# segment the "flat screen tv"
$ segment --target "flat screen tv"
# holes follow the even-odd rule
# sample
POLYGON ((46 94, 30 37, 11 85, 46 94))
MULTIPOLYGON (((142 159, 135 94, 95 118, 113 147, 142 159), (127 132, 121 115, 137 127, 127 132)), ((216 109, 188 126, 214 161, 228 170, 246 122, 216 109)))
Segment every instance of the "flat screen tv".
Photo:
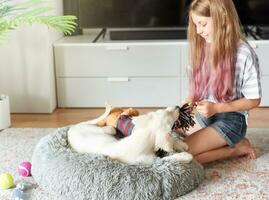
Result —
POLYGON ((241 22, 244 25, 248 25, 265 26, 269 26, 269 0, 234 0, 234 3, 238 12, 241 22))
MULTIPOLYGON (((187 27, 187 18, 188 8, 191 0, 78 0, 79 14, 79 24, 80 28, 144 28, 167 27, 187 27)), ((269 25, 269 0, 234 0, 235 5, 241 21, 243 25, 269 25)))
POLYGON ((187 19, 187 13, 190 0, 79 0, 79 24, 80 28, 134 28, 171 27, 186 27, 187 19))

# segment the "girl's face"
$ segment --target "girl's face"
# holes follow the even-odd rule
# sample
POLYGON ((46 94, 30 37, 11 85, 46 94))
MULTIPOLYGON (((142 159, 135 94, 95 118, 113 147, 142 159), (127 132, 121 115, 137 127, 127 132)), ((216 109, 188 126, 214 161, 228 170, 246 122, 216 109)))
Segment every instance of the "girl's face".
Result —
POLYGON ((192 20, 196 27, 196 30, 197 34, 198 34, 205 39, 207 43, 210 43, 212 40, 212 21, 211 17, 206 17, 197 15, 193 13, 191 15, 192 20))

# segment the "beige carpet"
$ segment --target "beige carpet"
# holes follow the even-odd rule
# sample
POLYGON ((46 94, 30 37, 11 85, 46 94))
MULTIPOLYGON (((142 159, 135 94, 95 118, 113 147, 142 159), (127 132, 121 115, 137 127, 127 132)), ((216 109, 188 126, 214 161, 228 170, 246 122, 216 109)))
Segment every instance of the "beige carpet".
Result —
MULTIPOLYGON (((214 162, 206 166, 206 177, 203 183, 194 191, 177 199, 190 200, 196 199, 207 200, 237 199, 256 200, 269 200, 269 129, 249 129, 247 136, 255 147, 258 153, 258 158, 254 161, 248 160, 245 158, 240 158, 223 161, 214 162)), ((0 173, 7 172, 11 173, 14 177, 16 183, 23 181, 28 183, 31 187, 25 192, 29 200, 60 200, 44 192, 35 182, 32 177, 24 178, 20 177, 17 172, 17 168, 19 163, 24 160, 31 160, 31 156, 36 143, 38 142, 40 138, 52 132, 55 129, 38 129, 34 128, 22 129, 14 129, 10 128, 0 132, 0 173)), ((0 190, 0 200, 11 200, 11 190, 0 190)))

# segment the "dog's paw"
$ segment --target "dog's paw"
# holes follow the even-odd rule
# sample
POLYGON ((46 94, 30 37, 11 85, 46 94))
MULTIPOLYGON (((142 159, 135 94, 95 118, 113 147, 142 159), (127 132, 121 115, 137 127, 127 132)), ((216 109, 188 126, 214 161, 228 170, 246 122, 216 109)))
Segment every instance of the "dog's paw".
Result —
POLYGON ((177 153, 170 156, 165 157, 162 159, 167 160, 173 160, 177 161, 181 163, 187 163, 191 162, 193 158, 192 154, 191 154, 187 152, 180 152, 182 153, 177 153))
POLYGON ((116 129, 114 127, 110 126, 104 126, 106 127, 102 127, 102 129, 105 134, 114 135, 116 134, 116 129))
POLYGON ((193 159, 193 155, 187 152, 180 152, 182 153, 178 153, 180 154, 178 155, 180 160, 179 161, 179 162, 184 163, 188 163, 192 161, 193 159))
POLYGON ((187 144, 184 142, 180 140, 179 142, 178 140, 175 146, 176 151, 177 150, 184 151, 188 151, 189 148, 187 144))
POLYGON ((185 142, 182 142, 182 145, 181 143, 183 151, 188 151, 189 147, 188 146, 185 142))

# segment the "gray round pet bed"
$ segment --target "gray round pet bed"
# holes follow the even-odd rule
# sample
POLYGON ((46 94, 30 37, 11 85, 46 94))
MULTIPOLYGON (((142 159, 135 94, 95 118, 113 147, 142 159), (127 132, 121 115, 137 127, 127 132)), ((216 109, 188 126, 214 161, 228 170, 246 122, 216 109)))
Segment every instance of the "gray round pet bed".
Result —
POLYGON ((80 154, 73 151, 68 144, 67 137, 68 127, 58 129, 53 133, 41 139, 34 151, 32 159, 32 174, 39 186, 49 193, 59 196, 66 200, 107 200, 162 200, 171 200, 176 198, 189 192, 198 186, 204 178, 204 171, 201 165, 194 161, 189 164, 181 164, 177 162, 167 161, 157 158, 151 166, 139 165, 129 165, 114 161, 105 156, 89 154, 80 154))

